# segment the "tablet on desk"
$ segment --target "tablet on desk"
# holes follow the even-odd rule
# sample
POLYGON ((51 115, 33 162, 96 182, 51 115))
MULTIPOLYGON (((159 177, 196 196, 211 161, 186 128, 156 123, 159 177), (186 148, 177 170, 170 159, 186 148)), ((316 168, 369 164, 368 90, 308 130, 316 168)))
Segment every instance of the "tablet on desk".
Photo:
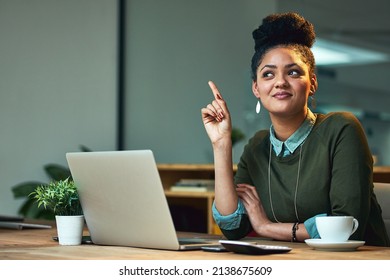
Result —
POLYGON ((24 220, 24 218, 19 216, 1 215, 0 215, 0 221, 3 222, 23 222, 24 220))
POLYGON ((0 221, 0 228, 17 229, 19 230, 24 229, 48 229, 52 228, 50 225, 38 224, 33 223, 17 222, 0 221))

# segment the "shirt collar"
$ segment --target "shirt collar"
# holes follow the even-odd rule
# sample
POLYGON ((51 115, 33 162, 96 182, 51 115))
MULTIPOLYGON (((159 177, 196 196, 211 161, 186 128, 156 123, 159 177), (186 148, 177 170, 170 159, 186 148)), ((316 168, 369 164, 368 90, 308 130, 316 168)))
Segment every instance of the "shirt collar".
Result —
POLYGON ((277 139, 275 135, 274 129, 272 123, 270 129, 270 140, 273 146, 273 148, 277 156, 281 155, 284 156, 292 154, 306 139, 310 133, 315 123, 316 119, 316 115, 312 113, 310 109, 308 109, 306 118, 302 124, 287 140, 283 142, 277 139))

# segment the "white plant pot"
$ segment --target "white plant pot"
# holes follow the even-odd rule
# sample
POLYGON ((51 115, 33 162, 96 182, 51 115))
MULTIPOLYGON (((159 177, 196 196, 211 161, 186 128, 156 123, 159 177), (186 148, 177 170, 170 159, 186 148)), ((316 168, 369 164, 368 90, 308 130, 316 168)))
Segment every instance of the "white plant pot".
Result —
POLYGON ((72 216, 58 216, 57 214, 56 218, 57 232, 60 245, 79 245, 81 244, 84 225, 84 215, 72 216))

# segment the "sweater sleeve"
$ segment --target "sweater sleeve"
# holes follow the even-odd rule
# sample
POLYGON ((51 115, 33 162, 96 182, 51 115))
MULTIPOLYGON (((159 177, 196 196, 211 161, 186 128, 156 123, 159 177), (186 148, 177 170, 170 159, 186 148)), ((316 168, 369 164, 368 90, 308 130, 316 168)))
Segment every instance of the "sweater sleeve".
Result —
POLYGON ((335 136, 332 140, 333 150, 331 157, 333 164, 332 171, 332 177, 330 189, 331 215, 351 215, 358 219, 360 225, 357 231, 351 237, 351 239, 364 240, 364 234, 366 225, 368 221, 370 209, 370 199, 373 186, 372 181, 372 158, 365 135, 363 128, 357 119, 352 114, 346 113, 337 115, 332 121, 340 124, 335 126, 335 136))

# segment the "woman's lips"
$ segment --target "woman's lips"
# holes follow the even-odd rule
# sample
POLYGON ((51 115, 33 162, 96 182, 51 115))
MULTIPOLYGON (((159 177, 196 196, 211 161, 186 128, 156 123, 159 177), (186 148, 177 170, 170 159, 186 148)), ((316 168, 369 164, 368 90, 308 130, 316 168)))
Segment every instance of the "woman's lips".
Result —
POLYGON ((291 93, 283 91, 284 92, 278 92, 273 95, 274 98, 279 99, 283 99, 291 97, 292 95, 291 93))

